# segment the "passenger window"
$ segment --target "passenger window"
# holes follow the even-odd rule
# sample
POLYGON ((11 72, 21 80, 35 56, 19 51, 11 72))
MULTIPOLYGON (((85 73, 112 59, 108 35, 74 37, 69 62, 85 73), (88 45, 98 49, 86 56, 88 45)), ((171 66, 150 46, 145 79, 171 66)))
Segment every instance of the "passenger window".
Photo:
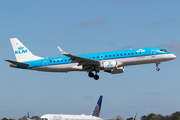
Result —
POLYGON ((141 52, 138 53, 141 54, 141 52))
POLYGON ((133 56, 133 53, 132 54, 133 56))
POLYGON ((69 60, 70 62, 70 59, 69 60))
POLYGON ((130 55, 130 53, 127 54, 130 55))
POLYGON ((103 58, 103 56, 100 57, 103 58))
POLYGON ((52 63, 52 60, 50 60, 50 63, 52 63))
POLYGON ((111 57, 111 55, 108 56, 111 57))
POLYGON ((113 56, 115 56, 114 54, 113 56))
POLYGON ((124 55, 126 55, 125 53, 124 55))
POLYGON ((121 55, 122 57, 122 54, 121 55))
POLYGON ((56 61, 59 62, 59 60, 56 61))
POLYGON ((99 56, 96 57, 99 58, 99 56))
POLYGON ((94 56, 93 58, 95 58, 94 56))
POLYGON ((137 55, 137 52, 136 53, 137 55))
POLYGON ((63 62, 63 60, 60 61, 63 62))
POLYGON ((107 57, 107 56, 108 55, 104 56, 107 57))
POLYGON ((66 60, 65 59, 65 61, 66 61, 66 60))
POLYGON ((118 54, 117 55, 118 57, 118 54))

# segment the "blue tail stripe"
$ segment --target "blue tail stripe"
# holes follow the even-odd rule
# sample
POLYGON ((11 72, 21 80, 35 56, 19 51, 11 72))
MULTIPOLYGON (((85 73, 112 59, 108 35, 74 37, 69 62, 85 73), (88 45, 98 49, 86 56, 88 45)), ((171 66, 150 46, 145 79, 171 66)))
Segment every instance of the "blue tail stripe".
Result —
POLYGON ((29 118, 29 111, 27 114, 27 118, 29 118))

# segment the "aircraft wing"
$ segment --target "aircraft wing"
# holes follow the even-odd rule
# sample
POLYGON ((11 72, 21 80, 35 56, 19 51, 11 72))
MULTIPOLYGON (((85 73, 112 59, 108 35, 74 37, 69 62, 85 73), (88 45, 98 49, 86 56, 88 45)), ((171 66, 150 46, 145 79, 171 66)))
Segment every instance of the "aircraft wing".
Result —
POLYGON ((29 64, 24 63, 15 61, 9 60, 4 60, 6 61, 16 65, 23 66, 29 66, 29 64))
POLYGON ((65 52, 58 46, 58 48, 62 54, 71 58, 72 62, 78 62, 80 66, 81 65, 87 66, 92 65, 98 65, 96 66, 100 65, 100 62, 95 60, 84 58, 76 56, 73 55, 65 52))

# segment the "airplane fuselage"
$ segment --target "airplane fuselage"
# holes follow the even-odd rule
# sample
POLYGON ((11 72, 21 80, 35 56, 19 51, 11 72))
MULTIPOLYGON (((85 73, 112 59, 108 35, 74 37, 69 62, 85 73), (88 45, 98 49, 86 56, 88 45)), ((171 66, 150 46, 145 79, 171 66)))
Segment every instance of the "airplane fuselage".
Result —
POLYGON ((108 52, 95 53, 78 55, 74 55, 67 53, 64 51, 58 46, 59 51, 65 56, 60 57, 48 58, 44 58, 37 56, 33 54, 16 38, 10 38, 11 42, 15 56, 17 61, 9 60, 4 60, 11 63, 10 67, 33 70, 51 72, 59 72, 80 71, 84 71, 88 72, 88 76, 98 81, 99 77, 97 73, 102 70, 109 73, 114 74, 123 73, 124 71, 124 66, 136 65, 143 64, 156 63, 156 70, 159 71, 158 65, 162 62, 168 61, 176 58, 176 56, 170 52, 162 48, 155 47, 153 48, 132 49, 128 50, 124 50, 108 52))
MULTIPOLYGON (((119 65, 121 66, 125 66, 142 64, 157 63, 158 63, 171 60, 176 58, 177 57, 173 54, 161 48, 142 48, 144 49, 139 49, 125 50, 109 52, 96 53, 88 54, 76 55, 79 57, 95 60, 101 62, 99 63, 108 62, 114 61, 119 62, 123 65, 119 65)), ((22 62, 24 63, 31 64, 28 66, 19 66, 17 65, 13 67, 19 68, 35 70, 41 71, 54 72, 60 72, 79 71, 87 71, 87 70, 83 68, 83 65, 79 65, 79 63, 75 62, 71 62, 73 61, 69 58, 71 57, 64 56, 60 57, 48 58, 38 60, 22 62)), ((104 70, 103 67, 100 66, 96 69, 103 70, 104 70)))
POLYGON ((97 117, 89 115, 83 115, 85 114, 79 115, 69 115, 55 114, 48 114, 41 116, 41 119, 39 120, 103 120, 99 117, 97 117))

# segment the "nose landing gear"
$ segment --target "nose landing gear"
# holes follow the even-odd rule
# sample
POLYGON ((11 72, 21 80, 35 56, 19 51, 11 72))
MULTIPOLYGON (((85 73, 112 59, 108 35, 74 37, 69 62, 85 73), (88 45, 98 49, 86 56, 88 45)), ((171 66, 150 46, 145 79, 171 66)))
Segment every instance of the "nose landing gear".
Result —
POLYGON ((99 78, 98 74, 97 76, 97 71, 95 75, 93 74, 95 73, 89 72, 88 76, 92 78, 94 77, 95 80, 98 80, 99 78))
POLYGON ((158 67, 160 63, 161 62, 157 63, 156 64, 156 70, 159 71, 160 71, 160 68, 158 67))

